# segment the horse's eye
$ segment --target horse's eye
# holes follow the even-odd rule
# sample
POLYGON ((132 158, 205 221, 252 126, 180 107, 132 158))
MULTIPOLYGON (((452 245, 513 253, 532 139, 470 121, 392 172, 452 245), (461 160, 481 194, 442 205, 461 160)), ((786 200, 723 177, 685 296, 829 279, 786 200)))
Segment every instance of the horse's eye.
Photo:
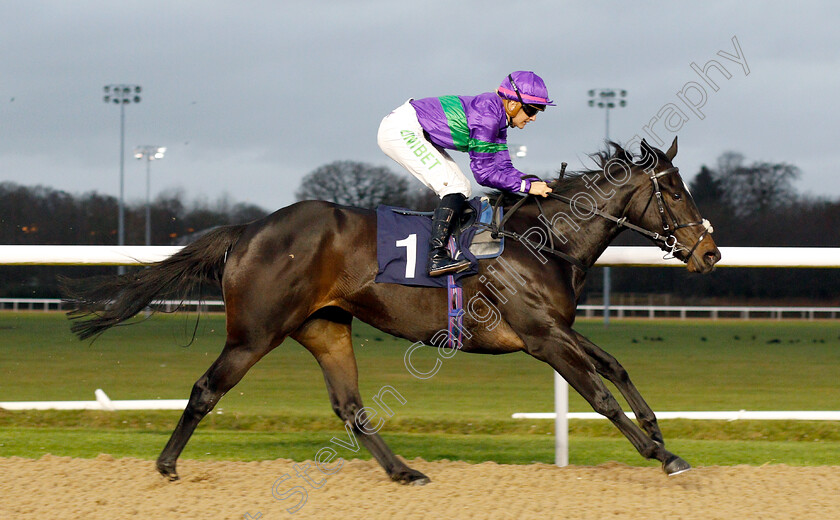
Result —
POLYGON ((674 200, 679 201, 682 199, 681 194, 677 193, 673 193, 672 196, 674 200))

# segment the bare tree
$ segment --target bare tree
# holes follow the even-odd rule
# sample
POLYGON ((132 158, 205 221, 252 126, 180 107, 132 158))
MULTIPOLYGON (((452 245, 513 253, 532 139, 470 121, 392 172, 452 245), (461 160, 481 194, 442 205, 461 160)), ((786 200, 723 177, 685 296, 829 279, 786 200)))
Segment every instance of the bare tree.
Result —
POLYGON ((321 166, 306 176, 295 194, 297 200, 315 199, 331 201, 339 204, 370 208, 383 204, 403 206, 408 202, 408 178, 394 173, 386 168, 359 162, 347 161, 338 161, 321 166))
POLYGON ((433 211, 438 205, 440 201, 440 197, 433 191, 424 186, 419 186, 419 188, 412 191, 408 194, 408 199, 406 207, 421 211, 433 211))
POLYGON ((727 201, 737 216, 760 214, 782 207, 797 200, 797 195, 792 182, 800 176, 800 170, 795 166, 785 163, 755 162, 749 165, 744 165, 744 155, 734 152, 726 152, 718 158, 717 170, 714 176, 727 201))

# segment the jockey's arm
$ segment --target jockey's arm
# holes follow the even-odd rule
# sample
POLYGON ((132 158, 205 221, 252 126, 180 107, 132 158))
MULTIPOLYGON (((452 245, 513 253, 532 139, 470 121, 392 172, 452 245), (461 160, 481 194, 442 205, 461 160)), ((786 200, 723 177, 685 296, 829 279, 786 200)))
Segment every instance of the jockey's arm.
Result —
POLYGON ((469 154, 471 159, 470 166, 476 180, 481 185, 512 192, 527 193, 545 197, 552 191, 545 182, 536 180, 524 179, 525 175, 513 166, 506 145, 489 153, 484 153, 472 150, 469 154))

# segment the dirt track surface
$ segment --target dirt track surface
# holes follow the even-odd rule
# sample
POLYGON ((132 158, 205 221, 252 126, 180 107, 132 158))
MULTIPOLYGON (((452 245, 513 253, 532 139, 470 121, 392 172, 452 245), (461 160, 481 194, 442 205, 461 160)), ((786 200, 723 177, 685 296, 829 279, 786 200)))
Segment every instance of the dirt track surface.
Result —
MULTIPOLYGON (((599 466, 558 468, 540 464, 522 466, 415 460, 410 465, 432 477, 432 483, 421 487, 407 487, 390 482, 375 461, 348 461, 315 490, 295 475, 293 460, 242 462, 180 461, 181 482, 168 483, 156 474, 151 461, 113 458, 104 454, 93 460, 45 455, 42 459, 0 458, 0 518, 52 520, 75 519, 305 519, 546 519, 550 518, 581 519, 667 518, 672 519, 840 519, 840 467, 745 466, 696 468, 683 474, 667 478, 658 468, 637 468, 611 463, 599 466), (276 494, 288 493, 295 484, 308 487, 306 503, 294 515, 285 510, 296 505, 303 494, 292 493, 285 501, 272 496, 272 485, 287 473, 290 478, 277 484, 276 494)), ((310 477, 324 477, 311 464, 310 477)))

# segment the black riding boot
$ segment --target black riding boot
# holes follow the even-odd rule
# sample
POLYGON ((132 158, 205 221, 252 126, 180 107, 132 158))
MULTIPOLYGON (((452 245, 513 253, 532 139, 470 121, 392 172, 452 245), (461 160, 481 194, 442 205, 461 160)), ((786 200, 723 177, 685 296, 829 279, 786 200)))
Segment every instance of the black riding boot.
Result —
POLYGON ((451 194, 443 197, 434 213, 432 224, 432 232, 430 242, 430 249, 427 267, 429 276, 438 276, 460 272, 470 267, 470 262, 464 258, 457 260, 452 259, 447 249, 448 240, 452 229, 453 223, 458 221, 465 198, 463 194, 451 194))

